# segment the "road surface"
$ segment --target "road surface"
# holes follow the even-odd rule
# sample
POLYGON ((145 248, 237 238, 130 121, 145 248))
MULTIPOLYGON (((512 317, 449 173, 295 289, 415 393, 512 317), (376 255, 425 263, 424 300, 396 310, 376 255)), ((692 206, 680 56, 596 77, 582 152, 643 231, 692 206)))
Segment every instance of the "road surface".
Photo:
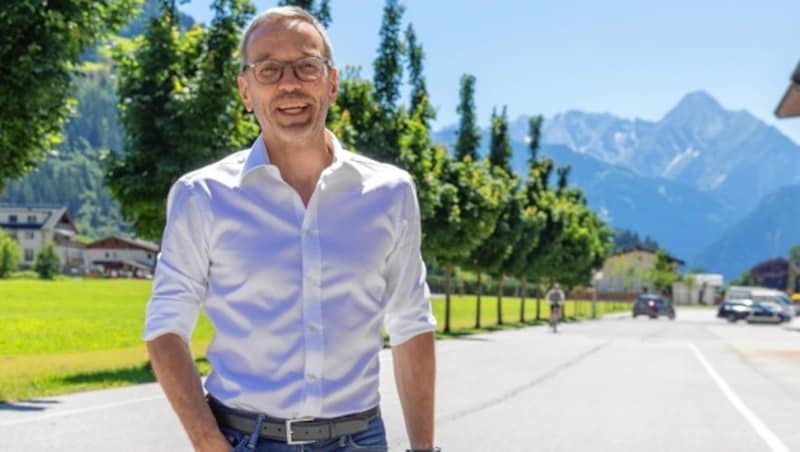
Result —
MULTIPOLYGON (((618 315, 601 320, 564 324, 557 335, 540 326, 438 341, 437 443, 446 451, 749 451, 800 451, 800 319, 782 326, 731 324, 715 318, 712 310, 678 308, 677 321, 655 320, 618 315)), ((148 384, 125 388, 91 392, 0 406, 0 451, 190 451, 187 439, 156 384, 148 384)), ((391 353, 382 352, 382 406, 392 452, 404 450, 407 445, 391 369, 391 353)))

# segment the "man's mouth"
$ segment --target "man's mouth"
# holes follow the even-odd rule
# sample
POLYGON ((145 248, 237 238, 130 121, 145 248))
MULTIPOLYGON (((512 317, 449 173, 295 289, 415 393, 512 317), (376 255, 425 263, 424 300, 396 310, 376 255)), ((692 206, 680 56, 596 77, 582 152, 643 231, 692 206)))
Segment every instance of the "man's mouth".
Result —
POLYGON ((309 109, 309 105, 305 104, 295 104, 291 105, 287 105, 276 108, 280 113, 290 115, 297 115, 305 113, 309 109))

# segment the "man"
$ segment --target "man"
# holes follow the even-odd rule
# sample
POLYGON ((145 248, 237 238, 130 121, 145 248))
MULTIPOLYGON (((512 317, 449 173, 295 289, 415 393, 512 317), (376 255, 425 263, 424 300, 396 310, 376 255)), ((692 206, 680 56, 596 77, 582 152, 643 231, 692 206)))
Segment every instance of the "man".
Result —
POLYGON ((433 450, 434 374, 434 324, 420 251, 420 217, 413 183, 406 172, 345 151, 325 126, 326 114, 337 93, 337 75, 325 29, 301 8, 285 7, 270 9, 254 19, 241 38, 242 70, 236 81, 244 104, 256 116, 262 132, 251 148, 183 176, 170 190, 165 228, 144 334, 154 371, 196 451, 259 450, 334 450, 387 451, 385 432, 378 408, 379 351, 382 347, 382 325, 390 336, 396 381, 412 450, 433 450), (202 306, 216 330, 206 355, 213 369, 206 382, 207 398, 187 344, 202 306))
POLYGON ((563 304, 565 299, 565 295, 558 282, 555 282, 550 290, 546 294, 545 298, 549 301, 550 305, 550 309, 551 315, 556 312, 557 318, 561 318, 563 314, 563 304))

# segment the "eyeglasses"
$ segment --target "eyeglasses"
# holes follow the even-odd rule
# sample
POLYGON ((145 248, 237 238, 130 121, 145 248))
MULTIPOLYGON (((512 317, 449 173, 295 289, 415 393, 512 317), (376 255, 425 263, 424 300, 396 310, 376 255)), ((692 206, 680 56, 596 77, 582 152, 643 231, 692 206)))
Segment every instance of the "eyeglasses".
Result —
POLYGON ((290 65, 296 78, 305 82, 312 82, 321 78, 325 72, 325 68, 331 65, 330 60, 315 56, 311 56, 292 61, 282 61, 270 59, 259 61, 243 66, 242 72, 252 68, 255 79, 260 83, 265 84, 275 84, 283 77, 285 66, 290 65))

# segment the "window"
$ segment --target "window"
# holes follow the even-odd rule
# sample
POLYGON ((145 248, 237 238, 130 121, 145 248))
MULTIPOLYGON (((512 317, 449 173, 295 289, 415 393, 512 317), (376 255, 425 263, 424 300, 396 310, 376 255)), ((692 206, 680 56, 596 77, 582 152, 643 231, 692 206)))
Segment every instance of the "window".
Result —
POLYGON ((34 231, 26 231, 25 234, 25 239, 31 240, 34 239, 35 235, 34 231))
POLYGON ((27 222, 31 224, 36 223, 36 216, 34 215, 29 215, 27 218, 27 222))
POLYGON ((17 215, 9 215, 9 223, 17 223, 17 215))
POLYGON ((30 261, 34 260, 34 250, 30 248, 26 248, 25 251, 25 259, 26 261, 30 261))

